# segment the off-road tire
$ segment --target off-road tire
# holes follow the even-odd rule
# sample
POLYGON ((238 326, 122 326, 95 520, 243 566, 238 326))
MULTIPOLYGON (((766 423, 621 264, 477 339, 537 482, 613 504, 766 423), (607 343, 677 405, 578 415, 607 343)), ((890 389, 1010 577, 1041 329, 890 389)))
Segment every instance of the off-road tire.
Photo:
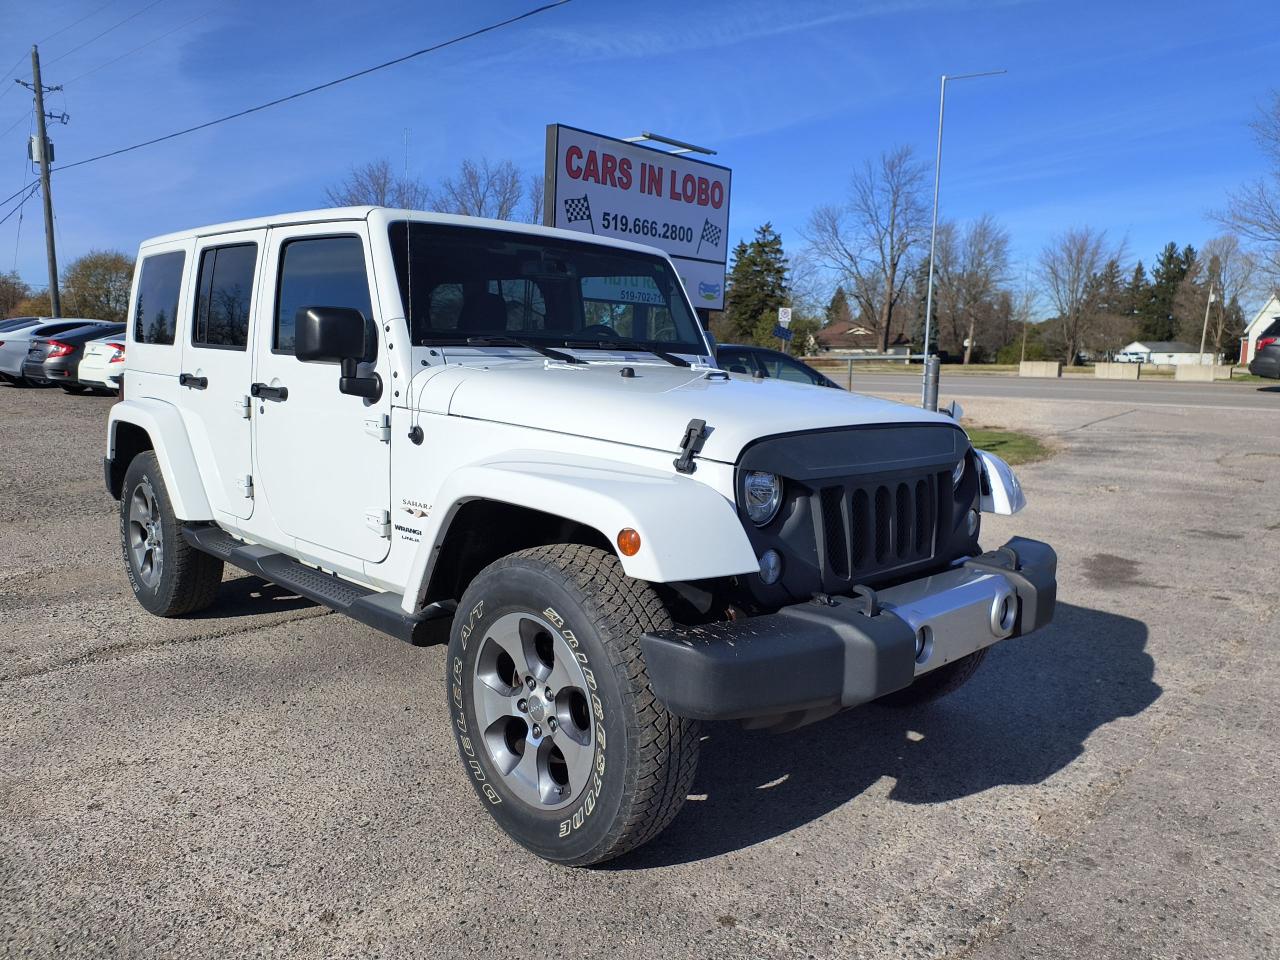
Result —
POLYGON ((149 451, 139 454, 131 461, 125 473, 120 504, 120 536, 123 559, 130 585, 139 603, 150 612, 160 617, 176 617, 203 610, 213 603, 222 578, 223 561, 193 548, 181 537, 181 524, 175 516, 155 454, 149 451), (131 508, 138 496, 146 497, 147 489, 151 493, 158 522, 160 562, 150 581, 136 559, 131 540, 131 508))
POLYGON ((575 544, 557 544, 524 550, 496 561, 478 574, 465 592, 451 628, 446 683, 447 696, 462 765, 483 805, 511 837, 541 858, 567 865, 586 866, 613 859, 652 839, 670 823, 685 802, 696 771, 699 743, 697 722, 670 714, 650 688, 640 643, 641 634, 671 626, 667 610, 651 585, 626 577, 616 556, 599 549, 575 544), (518 794, 496 765, 479 724, 473 688, 481 656, 496 624, 511 622, 511 614, 532 615, 573 638, 577 660, 593 686, 590 725, 594 735, 585 793, 566 785, 572 797, 561 809, 544 808, 518 794))
POLYGON ((954 691, 967 683, 985 659, 990 648, 985 647, 960 659, 929 672, 908 687, 880 698, 877 702, 894 707, 912 707, 934 701, 954 691))

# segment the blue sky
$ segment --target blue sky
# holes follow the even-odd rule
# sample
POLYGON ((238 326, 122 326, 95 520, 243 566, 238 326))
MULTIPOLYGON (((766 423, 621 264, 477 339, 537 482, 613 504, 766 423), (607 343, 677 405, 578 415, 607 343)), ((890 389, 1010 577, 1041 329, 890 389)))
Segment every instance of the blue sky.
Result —
MULTIPOLYGON (((531 172, 542 170, 545 123, 556 121, 622 137, 647 129, 714 147, 734 173, 731 231, 734 241, 770 219, 793 250, 813 207, 842 198, 852 167, 894 145, 909 144, 932 162, 939 74, 1006 68, 1008 76, 957 83, 949 89, 941 214, 960 220, 989 212, 1010 230, 1019 275, 1053 234, 1072 225, 1099 226, 1149 264, 1166 240, 1199 245, 1218 229, 1207 216, 1234 186, 1263 169, 1246 124, 1278 81, 1280 9, 1274 2, 945 2, 941 0, 873 0, 869 2, 619 2, 576 0, 535 19, 296 102, 166 143, 56 175, 53 188, 63 262, 95 246, 131 250, 147 236, 204 223, 322 205, 324 188, 355 164, 383 156, 404 164, 404 128, 411 129, 409 171, 429 181, 453 171, 463 157, 508 158, 531 172)), ((235 111, 398 55, 534 6, 536 0, 466 4, 397 0, 338 3, 160 0, 48 0, 39 4, 0 0, 0 68, 29 76, 29 44, 94 14, 41 44, 46 83, 67 85, 47 105, 72 117, 69 125, 51 127, 59 162, 69 162, 235 111), (140 15, 78 51, 69 51, 139 10, 140 15), (174 32, 114 64, 95 68, 170 31, 174 32)), ((0 135, 0 198, 23 184, 30 95, 5 78, 0 103, 0 135)), ((0 226, 0 268, 43 286, 45 269, 39 204, 0 226)))

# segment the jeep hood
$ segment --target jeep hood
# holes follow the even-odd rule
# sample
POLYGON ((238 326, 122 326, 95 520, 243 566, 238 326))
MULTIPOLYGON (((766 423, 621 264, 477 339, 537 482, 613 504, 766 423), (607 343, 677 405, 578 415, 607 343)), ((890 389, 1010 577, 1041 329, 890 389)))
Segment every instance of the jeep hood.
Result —
POLYGON ((575 366, 552 362, 504 359, 483 365, 452 364, 418 375, 423 382, 414 384, 414 404, 425 411, 503 423, 677 453, 689 420, 703 419, 709 427, 701 458, 733 463, 747 444, 762 437, 799 431, 870 424, 954 423, 943 415, 838 389, 816 387, 772 379, 725 378, 720 372, 645 363, 594 362, 575 366), (620 375, 624 365, 634 370, 633 378, 620 375))

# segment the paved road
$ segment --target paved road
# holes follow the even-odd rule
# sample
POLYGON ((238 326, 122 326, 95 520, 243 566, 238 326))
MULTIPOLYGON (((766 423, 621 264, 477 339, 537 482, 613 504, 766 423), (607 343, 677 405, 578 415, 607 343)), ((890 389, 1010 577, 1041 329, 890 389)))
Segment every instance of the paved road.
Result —
MULTIPOLYGON (((1197 384, 1168 381, 1111 381, 1075 376, 1056 379, 1043 379, 961 374, 947 376, 944 367, 940 392, 941 397, 980 397, 1116 403, 1147 406, 1280 411, 1280 382, 1273 386, 1250 383, 1197 384)), ((920 374, 855 372, 854 390, 871 394, 920 395, 920 374)))
POLYGON ((441 648, 412 649, 255 580, 229 573, 216 610, 185 620, 157 621, 135 606, 120 568, 114 506, 100 489, 99 451, 107 401, 0 387, 0 905, 0 957, 330 957, 923 958, 1275 958, 1280 937, 1280 764, 1280 654, 1275 567, 1280 521, 1258 505, 1280 502, 1280 427, 1258 418, 1244 437, 1215 410, 1142 407, 1118 420, 1111 403, 967 400, 974 420, 1041 430, 1060 454, 1020 472, 1031 505, 1019 517, 987 520, 989 542, 1017 532, 1052 541, 1061 552, 1059 618, 1040 635, 999 646, 970 684, 947 700, 910 712, 868 707, 781 737, 709 726, 694 794, 671 828, 652 845, 602 871, 568 871, 535 860, 508 842, 479 809, 459 769, 447 725, 441 648))

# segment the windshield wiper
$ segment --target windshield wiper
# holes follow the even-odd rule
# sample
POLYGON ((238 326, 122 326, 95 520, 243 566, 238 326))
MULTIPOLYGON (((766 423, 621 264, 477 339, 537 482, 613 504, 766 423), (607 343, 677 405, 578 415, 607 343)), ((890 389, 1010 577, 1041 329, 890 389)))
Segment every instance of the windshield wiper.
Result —
POLYGON ((581 364, 587 362, 580 358, 542 345, 530 340, 508 336, 475 336, 466 338, 467 345, 508 346, 517 346, 532 350, 548 358, 572 364, 581 364))
POLYGON ((677 355, 644 343, 635 340, 610 338, 596 341, 589 341, 567 340, 565 345, 571 347, 593 349, 614 350, 628 350, 648 352, 671 364, 682 367, 691 367, 690 362, 677 355))

